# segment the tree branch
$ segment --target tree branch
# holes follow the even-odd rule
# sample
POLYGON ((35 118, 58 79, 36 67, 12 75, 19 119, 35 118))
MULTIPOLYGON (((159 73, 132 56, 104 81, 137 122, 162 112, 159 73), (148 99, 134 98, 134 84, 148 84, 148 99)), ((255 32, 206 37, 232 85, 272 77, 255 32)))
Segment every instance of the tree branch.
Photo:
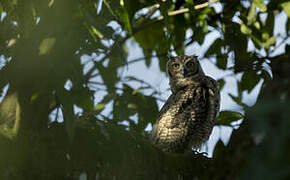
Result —
MULTIPOLYGON (((183 9, 177 10, 169 12, 168 11, 168 16, 172 16, 185 13, 189 12, 190 10, 189 8, 185 8, 183 9)), ((210 1, 205 3, 199 4, 195 6, 194 7, 195 10, 204 8, 210 5, 211 4, 218 2, 220 0, 212 0, 214 1, 210 1)), ((159 20, 163 20, 165 18, 162 16, 160 16, 155 19, 159 20)), ((160 4, 156 4, 155 7, 159 8, 160 6, 160 4)))
MULTIPOLYGON (((132 34, 128 34, 123 38, 115 40, 114 44, 111 47, 105 54, 105 56, 98 61, 99 62, 94 61, 94 67, 91 68, 86 75, 86 77, 90 77, 95 70, 97 66, 97 62, 98 63, 102 62, 109 57, 114 49, 119 46, 126 42, 129 39, 135 34, 145 27, 146 26, 155 23, 164 19, 163 15, 158 17, 151 20, 153 21, 147 23, 141 24, 137 27, 133 29, 133 33, 132 34)), ((208 2, 194 6, 194 9, 199 9, 204 8, 214 3, 220 1, 218 0, 214 0, 209 2, 208 2)), ((189 12, 189 9, 187 8, 183 9, 174 11, 168 13, 169 16, 173 16, 175 15, 189 12)), ((160 4, 156 4, 155 3, 154 8, 160 8, 160 4)))

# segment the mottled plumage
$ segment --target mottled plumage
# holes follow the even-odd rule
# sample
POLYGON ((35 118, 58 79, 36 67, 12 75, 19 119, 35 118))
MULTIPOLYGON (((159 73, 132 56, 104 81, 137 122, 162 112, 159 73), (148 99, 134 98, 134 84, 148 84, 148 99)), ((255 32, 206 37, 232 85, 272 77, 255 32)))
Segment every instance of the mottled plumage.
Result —
POLYGON ((214 126, 219 109, 220 99, 217 82, 210 77, 205 75, 196 57, 194 56, 179 56, 171 59, 167 64, 167 70, 170 80, 170 86, 172 91, 172 95, 168 99, 160 111, 159 116, 155 124, 151 133, 151 139, 154 145, 166 152, 183 152, 188 148, 199 148, 204 142, 208 140, 214 126))

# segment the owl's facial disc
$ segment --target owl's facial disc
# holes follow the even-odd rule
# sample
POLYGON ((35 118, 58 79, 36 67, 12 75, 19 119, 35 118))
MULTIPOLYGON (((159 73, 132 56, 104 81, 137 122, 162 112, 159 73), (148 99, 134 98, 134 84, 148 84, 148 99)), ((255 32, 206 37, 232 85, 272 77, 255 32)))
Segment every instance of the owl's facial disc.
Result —
POLYGON ((197 85, 201 82, 201 77, 205 75, 204 74, 197 59, 197 57, 193 56, 178 56, 168 61, 167 66, 167 72, 169 76, 170 84, 170 85, 172 92, 177 92, 177 91, 190 85, 197 85))
POLYGON ((184 67, 182 68, 184 68, 183 72, 183 76, 185 77, 189 77, 194 75, 197 74, 198 70, 198 66, 196 65, 196 61, 195 61, 191 59, 187 61, 186 60, 184 67))

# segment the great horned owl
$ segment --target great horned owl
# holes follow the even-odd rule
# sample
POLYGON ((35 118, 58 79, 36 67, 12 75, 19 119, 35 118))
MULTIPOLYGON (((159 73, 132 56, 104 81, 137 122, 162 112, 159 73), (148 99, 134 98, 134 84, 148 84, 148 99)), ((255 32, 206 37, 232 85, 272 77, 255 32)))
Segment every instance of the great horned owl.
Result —
POLYGON ((182 153, 188 148, 193 148, 198 149, 204 142, 208 140, 216 120, 220 104, 220 96, 217 83, 213 78, 205 75, 196 56, 178 56, 170 59, 167 64, 167 72, 169 76, 170 84, 172 93, 160 111, 159 116, 151 132, 151 139, 154 145, 164 151, 182 153))

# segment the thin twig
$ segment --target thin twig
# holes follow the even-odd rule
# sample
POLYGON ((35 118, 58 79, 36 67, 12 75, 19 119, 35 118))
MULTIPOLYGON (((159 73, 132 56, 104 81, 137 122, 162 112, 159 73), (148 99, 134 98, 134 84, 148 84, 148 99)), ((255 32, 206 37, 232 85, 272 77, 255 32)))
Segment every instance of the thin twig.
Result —
MULTIPOLYGON (((168 13, 168 16, 172 16, 185 13, 189 12, 190 9, 188 8, 183 8, 185 9, 176 10, 168 13)), ((220 0, 212 0, 214 1, 210 1, 202 4, 199 4, 195 6, 194 7, 195 10, 204 8, 210 5, 211 4, 218 2, 220 0)), ((161 20, 164 19, 164 16, 161 16, 157 17, 157 20, 161 20)), ((158 4, 154 5, 154 6, 159 8, 160 6, 160 4, 158 4)))
POLYGON ((149 9, 148 15, 147 13, 145 18, 148 19, 158 10, 160 6, 156 5, 153 6, 150 8, 149 9))
MULTIPOLYGON (((164 19, 163 15, 151 20, 151 22, 150 23, 146 23, 139 26, 133 30, 133 34, 127 34, 127 36, 123 38, 116 40, 114 44, 113 44, 108 52, 106 52, 105 56, 102 58, 97 62, 94 61, 94 68, 93 66, 89 72, 88 72, 86 76, 89 77, 90 77, 96 68, 98 63, 100 63, 107 59, 115 49, 117 47, 121 45, 129 39, 135 34, 144 28, 144 26, 146 26, 157 22, 163 19, 164 19)), ((208 2, 194 6, 194 9, 200 9, 209 6, 209 5, 219 1, 220 0, 214 0, 209 2, 208 2)), ((173 11, 168 13, 169 16, 173 16, 175 15, 185 13, 190 11, 188 10, 190 9, 186 8, 185 9, 173 11)), ((155 5, 158 9, 160 6, 159 4, 155 4, 155 5)))

